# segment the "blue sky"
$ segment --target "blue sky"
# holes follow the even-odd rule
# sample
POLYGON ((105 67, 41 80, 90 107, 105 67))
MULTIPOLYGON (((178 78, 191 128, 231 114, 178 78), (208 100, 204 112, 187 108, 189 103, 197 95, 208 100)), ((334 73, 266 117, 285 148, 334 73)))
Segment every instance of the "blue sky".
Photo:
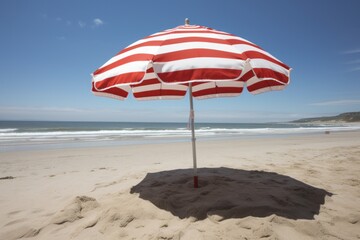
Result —
POLYGON ((1 32, 0 43, 0 120, 136 121, 166 121, 187 122, 189 105, 188 98, 174 101, 136 101, 131 97, 125 101, 96 97, 90 92, 91 82, 90 74, 120 50, 135 41, 151 34, 183 24, 186 17, 194 24, 203 25, 238 35, 257 44, 293 68, 290 85, 284 90, 254 95, 245 92, 238 97, 194 101, 197 122, 256 122, 283 121, 306 117, 329 115, 350 111, 360 111, 360 1, 356 0, 274 0, 170 1, 133 1, 67 0, 61 1, 39 0, 1 0, 0 5, 0 26, 1 32))

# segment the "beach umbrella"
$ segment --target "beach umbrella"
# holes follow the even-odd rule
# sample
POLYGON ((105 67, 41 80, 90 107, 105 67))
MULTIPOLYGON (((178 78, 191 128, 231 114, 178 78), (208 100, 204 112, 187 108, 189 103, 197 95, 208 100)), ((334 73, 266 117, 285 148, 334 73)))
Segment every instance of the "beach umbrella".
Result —
POLYGON ((184 25, 153 34, 135 42, 121 51, 99 68, 92 75, 92 91, 95 95, 115 98, 122 100, 128 97, 129 92, 133 93, 134 98, 141 100, 170 99, 179 99, 184 97, 188 91, 190 102, 190 124, 192 136, 193 165, 194 169, 194 187, 198 187, 194 117, 193 98, 199 99, 236 96, 240 95, 245 86, 250 93, 256 94, 273 90, 283 90, 290 82, 290 68, 260 47, 249 41, 234 35, 203 26, 195 25, 190 25, 187 18, 184 25))

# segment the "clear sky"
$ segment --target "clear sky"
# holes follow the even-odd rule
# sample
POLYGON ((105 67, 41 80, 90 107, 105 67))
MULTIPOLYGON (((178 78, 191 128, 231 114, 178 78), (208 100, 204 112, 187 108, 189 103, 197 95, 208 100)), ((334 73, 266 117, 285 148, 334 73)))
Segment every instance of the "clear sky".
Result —
POLYGON ((186 122, 188 118, 189 101, 187 97, 182 100, 135 101, 132 97, 124 101, 97 97, 90 92, 91 82, 90 74, 123 48, 137 40, 154 33, 184 24, 184 19, 189 18, 191 23, 206 26, 240 36, 257 44, 293 68, 290 84, 285 90, 252 95, 245 91, 238 97, 194 101, 197 122, 261 122, 290 120, 305 117, 331 115, 349 111, 360 111, 360 0, 233 0, 176 1, 162 0, 147 1, 87 0, 31 0, 0 0, 0 84, 0 120, 136 121, 169 121, 186 122))

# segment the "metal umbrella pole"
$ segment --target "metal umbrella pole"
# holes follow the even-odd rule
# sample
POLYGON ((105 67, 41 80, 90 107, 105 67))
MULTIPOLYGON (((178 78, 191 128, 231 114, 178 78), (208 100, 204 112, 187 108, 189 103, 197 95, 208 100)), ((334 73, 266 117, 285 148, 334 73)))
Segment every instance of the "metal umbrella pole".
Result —
POLYGON ((196 149, 196 139, 195 135, 194 116, 193 100, 192 91, 192 85, 190 82, 189 87, 189 91, 190 109, 190 121, 192 137, 192 146, 193 160, 194 178, 194 188, 198 188, 198 179, 197 168, 196 149))
MULTIPOLYGON (((193 160, 194 178, 194 188, 198 188, 198 180, 197 167, 196 148, 195 125, 194 127, 194 111, 193 104, 192 87, 192 83, 189 83, 189 89, 190 115, 190 121, 192 137, 192 146, 193 160)), ((185 21, 185 26, 189 26, 190 22, 188 18, 186 18, 185 21)))

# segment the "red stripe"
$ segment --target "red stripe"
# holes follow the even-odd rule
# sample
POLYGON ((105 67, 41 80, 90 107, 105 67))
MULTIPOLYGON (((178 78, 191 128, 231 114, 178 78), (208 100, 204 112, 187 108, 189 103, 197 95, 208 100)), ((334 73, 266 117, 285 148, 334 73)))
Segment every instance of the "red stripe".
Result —
POLYGON ((280 81, 284 84, 286 84, 289 82, 289 78, 288 76, 276 71, 270 70, 272 69, 262 68, 255 68, 253 69, 257 77, 257 78, 262 79, 274 79, 280 81))
POLYGON ((232 59, 239 59, 243 60, 247 59, 245 55, 235 53, 208 49, 189 49, 187 50, 183 50, 166 53, 157 55, 154 56, 153 61, 156 62, 166 62, 179 60, 191 58, 204 57, 208 57, 232 59))
POLYGON ((115 55, 119 55, 126 52, 140 47, 153 46, 160 46, 162 44, 163 40, 155 40, 153 41, 149 41, 141 43, 136 45, 130 46, 122 50, 118 53, 115 55))
POLYGON ((191 42, 207 42, 225 44, 229 44, 226 40, 218 39, 203 37, 183 37, 181 38, 170 39, 162 40, 152 40, 148 41, 126 48, 117 54, 118 55, 128 51, 131 50, 141 47, 152 46, 161 46, 175 44, 191 42))
POLYGON ((168 45, 181 43, 196 42, 201 42, 216 43, 229 45, 229 43, 225 40, 221 39, 217 39, 205 37, 184 37, 180 38, 170 39, 165 40, 163 44, 160 45, 164 46, 162 45, 168 45))
POLYGON ((122 74, 112 77, 111 77, 95 83, 96 84, 96 88, 101 90, 106 88, 111 87, 115 85, 122 84, 127 84, 136 83, 140 81, 141 81, 145 74, 144 72, 134 72, 130 73, 122 74))
MULTIPOLYGON (((156 78, 150 78, 152 79, 147 79, 140 83, 136 84, 133 84, 130 86, 135 87, 144 86, 148 85, 157 84, 161 82, 156 78)), ((146 70, 146 74, 150 73, 154 73, 154 71, 153 67, 151 67, 146 70)))
POLYGON ((221 39, 206 37, 202 37, 198 36, 200 37, 186 37, 171 39, 164 40, 164 41, 161 45, 161 46, 174 44, 190 42, 203 42, 214 43, 230 45, 242 44, 246 45, 250 45, 255 47, 259 49, 261 49, 260 47, 254 44, 243 40, 237 39, 221 39))
POLYGON ((168 96, 184 96, 186 93, 186 91, 161 89, 157 89, 159 90, 154 90, 141 92, 133 93, 134 97, 137 98, 155 97, 168 96))
MULTIPOLYGON (((192 83, 192 87, 204 84, 209 83, 207 82, 192 82, 191 85, 192 83)), ((189 84, 186 84, 186 86, 189 86, 189 84)))
POLYGON ((248 91, 251 92, 261 89, 277 86, 283 86, 286 85, 273 80, 266 80, 266 81, 264 80, 247 87, 248 91))
POLYGON ((153 79, 149 79, 142 81, 141 83, 135 84, 130 85, 133 87, 138 87, 150 85, 162 83, 156 78, 151 78, 153 79))
POLYGON ((169 33, 169 34, 174 33, 178 34, 187 33, 208 33, 220 35, 229 36, 233 36, 235 35, 226 32, 214 30, 214 29, 206 27, 201 27, 202 30, 194 29, 195 30, 190 30, 178 29, 174 29, 174 31, 170 32, 169 33))
POLYGON ((147 69, 146 73, 153 73, 154 71, 153 67, 151 67, 147 69))
POLYGON ((94 83, 92 83, 92 92, 107 93, 118 96, 125 98, 128 96, 128 92, 122 89, 116 87, 108 89, 103 91, 100 91, 96 89, 95 90, 94 83))
POLYGON ((184 31, 182 28, 181 30, 177 29, 171 29, 170 31, 166 32, 160 32, 160 33, 155 35, 155 34, 149 36, 144 38, 144 39, 148 39, 153 38, 160 36, 164 36, 174 34, 192 33, 214 34, 228 36, 234 36, 234 35, 224 32, 220 32, 208 29, 202 30, 196 30, 184 31))
POLYGON ((284 68, 288 70, 291 68, 287 66, 287 65, 269 56, 259 52, 255 51, 247 51, 242 53, 250 59, 264 59, 276 64, 283 67, 284 68))
POLYGON ((237 45, 240 44, 247 45, 257 48, 261 50, 263 50, 262 48, 257 45, 250 42, 238 39, 228 39, 226 40, 229 44, 233 45, 237 45))
POLYGON ((215 69, 210 68, 207 68, 203 69, 194 69, 178 71, 162 73, 158 73, 159 78, 164 82, 169 83, 184 82, 192 80, 222 80, 235 79, 239 77, 241 73, 241 70, 227 69, 221 69, 213 68, 215 69))
POLYGON ((232 94, 236 93, 239 94, 242 92, 243 88, 241 87, 217 87, 215 88, 205 89, 193 92, 193 96, 196 97, 211 95, 220 94, 232 94))
POLYGON ((244 74, 240 79, 240 81, 246 82, 247 81, 251 78, 254 77, 254 74, 252 70, 250 70, 244 74))
POLYGON ((212 28, 204 26, 196 25, 181 25, 172 29, 204 29, 213 30, 212 28))
POLYGON ((152 59, 153 55, 151 54, 134 54, 116 61, 99 69, 94 72, 94 75, 97 75, 112 69, 127 63, 138 61, 149 61, 152 59))
POLYGON ((117 55, 119 55, 134 49, 142 47, 153 46, 162 46, 174 44, 193 42, 203 42, 214 43, 230 45, 239 44, 244 44, 252 46, 261 49, 260 47, 254 44, 238 39, 219 39, 204 37, 184 37, 180 38, 161 40, 152 40, 128 47, 119 52, 117 55))

